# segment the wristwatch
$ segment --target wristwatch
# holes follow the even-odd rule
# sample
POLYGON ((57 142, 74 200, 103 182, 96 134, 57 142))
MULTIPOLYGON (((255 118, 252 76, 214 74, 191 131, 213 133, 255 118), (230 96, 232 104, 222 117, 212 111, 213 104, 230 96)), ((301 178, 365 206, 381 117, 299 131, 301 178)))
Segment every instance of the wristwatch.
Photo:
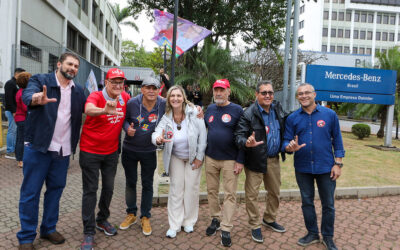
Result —
POLYGON ((343 163, 340 163, 335 161, 335 165, 338 165, 341 169, 343 167, 343 163))

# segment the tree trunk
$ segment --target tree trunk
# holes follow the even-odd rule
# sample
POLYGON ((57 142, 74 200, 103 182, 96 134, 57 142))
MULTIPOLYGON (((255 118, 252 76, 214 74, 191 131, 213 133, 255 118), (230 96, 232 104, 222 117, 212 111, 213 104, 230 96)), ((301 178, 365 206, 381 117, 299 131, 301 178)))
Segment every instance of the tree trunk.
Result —
POLYGON ((383 106, 385 107, 383 108, 380 115, 381 119, 379 131, 377 133, 377 137, 379 138, 383 138, 384 136, 384 129, 386 122, 386 116, 387 110, 387 106, 383 106))
POLYGON ((399 139, 398 135, 399 131, 399 120, 397 116, 396 118, 396 134, 395 139, 399 139))

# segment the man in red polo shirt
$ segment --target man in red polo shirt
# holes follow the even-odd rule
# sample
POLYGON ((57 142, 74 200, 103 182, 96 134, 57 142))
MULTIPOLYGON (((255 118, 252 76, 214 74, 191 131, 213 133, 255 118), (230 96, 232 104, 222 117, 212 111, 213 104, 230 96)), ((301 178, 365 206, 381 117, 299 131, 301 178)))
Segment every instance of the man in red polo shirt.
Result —
POLYGON ((107 72, 105 83, 105 88, 101 91, 94 92, 90 94, 85 105, 85 113, 87 116, 83 126, 81 136, 79 161, 82 171, 83 188, 82 207, 82 217, 84 228, 84 239, 80 249, 93 249, 95 229, 95 227, 109 236, 115 235, 118 231, 107 220, 110 214, 109 208, 113 193, 114 183, 118 160, 118 147, 119 139, 126 112, 126 105, 130 97, 124 90, 124 85, 125 77, 123 72, 116 68, 112 68, 107 72), (99 210, 95 219, 96 197, 99 179, 99 172, 101 172, 102 180, 102 187, 101 194, 98 206, 99 210))

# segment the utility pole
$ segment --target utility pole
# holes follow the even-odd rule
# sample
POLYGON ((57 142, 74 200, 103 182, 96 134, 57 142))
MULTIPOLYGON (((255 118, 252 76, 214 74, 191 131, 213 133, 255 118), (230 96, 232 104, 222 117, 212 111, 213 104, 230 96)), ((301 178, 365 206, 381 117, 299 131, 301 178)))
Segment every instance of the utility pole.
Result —
POLYGON ((299 0, 294 0, 294 10, 293 31, 293 35, 292 39, 293 41, 291 63, 291 67, 290 88, 290 111, 293 111, 295 106, 295 93, 297 70, 297 57, 298 41, 299 9, 299 0))
POLYGON ((288 112, 288 91, 289 63, 290 45, 291 41, 290 36, 291 38, 291 26, 292 4, 292 0, 288 0, 287 2, 287 6, 286 27, 285 48, 284 65, 283 86, 283 98, 282 102, 284 111, 288 112))
POLYGON ((174 80, 175 76, 175 71, 176 53, 176 49, 177 31, 177 24, 178 8, 179 0, 175 0, 174 12, 173 31, 173 42, 172 46, 171 71, 171 85, 173 85, 175 84, 174 80))

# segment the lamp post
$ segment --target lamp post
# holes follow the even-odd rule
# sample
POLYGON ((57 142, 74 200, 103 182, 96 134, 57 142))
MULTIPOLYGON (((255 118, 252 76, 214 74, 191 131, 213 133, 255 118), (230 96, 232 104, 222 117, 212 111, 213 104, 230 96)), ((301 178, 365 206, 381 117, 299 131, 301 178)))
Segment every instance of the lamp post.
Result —
POLYGON ((171 85, 174 85, 175 70, 176 52, 176 48, 177 30, 177 24, 178 8, 179 0, 175 0, 174 12, 173 31, 173 39, 172 50, 171 71, 171 75, 170 79, 171 85))

